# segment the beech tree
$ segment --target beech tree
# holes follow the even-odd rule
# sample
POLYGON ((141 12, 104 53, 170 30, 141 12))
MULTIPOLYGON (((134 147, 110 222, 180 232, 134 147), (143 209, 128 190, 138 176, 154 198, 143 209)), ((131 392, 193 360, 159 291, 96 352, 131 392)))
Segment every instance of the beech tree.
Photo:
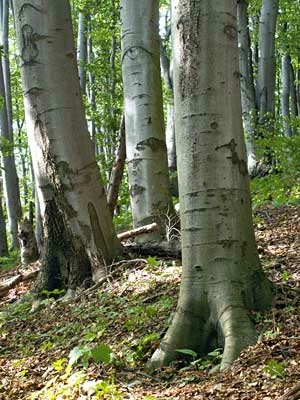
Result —
POLYGON ((172 19, 176 140, 177 147, 182 247, 183 274, 177 309, 167 333, 150 361, 153 368, 169 363, 180 356, 178 349, 191 349, 201 355, 220 346, 224 347, 221 369, 228 367, 239 354, 242 349, 256 341, 256 332, 249 318, 249 309, 262 310, 270 305, 272 287, 262 271, 256 246, 252 221, 248 174, 242 124, 236 18, 236 1, 206 0, 199 2, 185 2, 174 0, 172 4, 172 19))
POLYGON ((8 248, 6 231, 6 227, 3 209, 2 202, 2 177, 0 177, 0 257, 7 256, 8 254, 8 248))
POLYGON ((237 5, 238 42, 239 44, 239 63, 241 87, 241 98, 244 130, 246 141, 248 164, 248 170, 250 174, 254 171, 257 162, 256 157, 254 144, 257 119, 257 115, 256 100, 254 80, 253 76, 252 55, 249 30, 249 24, 247 11, 248 5, 248 0, 238 0, 237 5))
POLYGON ((106 274, 105 265, 111 262, 120 252, 120 245, 115 232, 107 204, 106 197, 95 157, 93 144, 88 135, 79 82, 71 20, 69 0, 47 0, 43 2, 36 0, 13 0, 13 4, 17 41, 19 50, 27 129, 44 229, 44 247, 42 260, 43 268, 36 287, 50 290, 57 288, 72 289, 81 284, 84 279, 93 275, 94 280, 106 274))
MULTIPOLYGON (((168 168, 163 115, 161 78, 160 71, 160 49, 158 28, 159 0, 134 0, 130 1, 122 0, 121 5, 122 35, 121 39, 122 49, 122 68, 124 91, 126 138, 126 148, 128 164, 129 188, 134 228, 156 221, 161 227, 160 237, 164 235, 165 223, 165 216, 171 212, 171 199, 168 180, 168 168)), ((151 240, 158 240, 157 234, 152 234, 151 240)), ((149 236, 145 239, 149 241, 149 236)))
POLYGON ((8 24, 9 4, 9 0, 3 0, 0 4, 0 29, 1 33, 0 38, 0 42, 3 47, 3 54, 0 55, 0 60, 1 64, 0 69, 0 95, 3 100, 3 104, 0 111, 1 136, 9 147, 8 151, 2 153, 4 191, 5 195, 9 229, 11 237, 11 244, 13 248, 19 248, 18 233, 18 222, 22 214, 20 200, 19 185, 15 162, 13 132, 12 107, 11 95, 10 74, 8 51, 8 24))
POLYGON ((260 123, 264 122, 265 118, 270 119, 274 118, 275 112, 275 92, 276 70, 275 43, 276 22, 278 13, 279 0, 263 0, 260 13, 259 28, 259 55, 258 66, 257 87, 256 92, 260 123))

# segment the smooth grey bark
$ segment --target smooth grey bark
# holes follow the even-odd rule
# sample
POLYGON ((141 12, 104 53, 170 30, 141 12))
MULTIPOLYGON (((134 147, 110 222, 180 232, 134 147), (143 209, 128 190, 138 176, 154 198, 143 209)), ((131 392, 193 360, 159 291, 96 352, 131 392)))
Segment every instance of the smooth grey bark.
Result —
POLYGON ((290 68, 290 85, 291 105, 291 114, 294 118, 298 116, 299 114, 299 112, 297 104, 297 92, 295 80, 295 73, 294 68, 292 64, 291 59, 289 64, 290 68))
POLYGON ((257 120, 257 113, 255 89, 253 75, 252 56, 247 9, 248 9, 248 0, 239 0, 237 3, 237 18, 238 32, 239 54, 240 81, 241 83, 241 95, 242 109, 244 132, 246 141, 248 168, 249 174, 251 175, 256 167, 257 161, 254 143, 257 120))
POLYGON ((199 2, 172 1, 172 25, 174 64, 175 117, 178 165, 183 275, 177 308, 170 327, 151 361, 151 367, 156 368, 169 363, 180 356, 176 349, 192 349, 200 355, 218 347, 224 347, 221 368, 227 368, 239 354, 244 347, 256 341, 256 333, 248 314, 250 309, 263 309, 270 305, 271 295, 270 285, 263 273, 258 256, 253 229, 245 144, 243 136, 236 20, 236 1, 206 0, 199 2))
POLYGON ((129 2, 121 0, 121 9, 122 33, 121 39, 122 53, 122 70, 124 91, 126 138, 126 146, 130 192, 130 196, 134 227, 142 226, 156 221, 161 228, 160 234, 154 233, 144 237, 140 237, 138 241, 149 240, 160 240, 165 234, 165 216, 172 211, 171 198, 169 190, 167 154, 166 148, 162 101, 162 91, 160 69, 160 59, 158 25, 158 0, 133 0, 129 2))
MULTIPOLYGON (((296 75, 296 80, 297 82, 296 86, 297 100, 297 105, 298 113, 300 110, 300 68, 297 68, 296 75)), ((298 57, 298 66, 300 62, 300 57, 298 57)))
POLYGON ((8 53, 8 29, 9 7, 9 0, 3 0, 1 5, 0 16, 1 43, 3 47, 4 56, 1 56, 0 85, 0 95, 4 100, 3 108, 0 113, 1 123, 1 135, 11 147, 11 151, 10 154, 2 154, 4 171, 3 173, 5 197, 12 248, 19 248, 18 233, 18 221, 20 218, 22 213, 20 200, 19 185, 15 162, 13 143, 13 132, 12 109, 9 60, 8 53))
POLYGON ((86 94, 86 75, 85 66, 87 63, 87 53, 88 55, 87 46, 87 27, 86 20, 87 20, 86 16, 83 12, 79 12, 78 17, 78 26, 77 49, 77 54, 78 68, 79 78, 82 94, 86 94))
POLYGON ((3 210, 2 201, 2 177, 0 177, 0 257, 3 257, 8 255, 8 247, 6 229, 6 224, 3 210))
MULTIPOLYGON (((94 84, 95 82, 95 78, 94 73, 90 70, 88 73, 88 79, 89 83, 88 88, 88 100, 90 104, 93 113, 96 112, 96 100, 94 84)), ((94 61, 93 43, 92 38, 92 31, 91 20, 89 19, 88 27, 87 50, 87 60, 88 64, 92 64, 94 61)), ((89 129, 90 135, 94 143, 95 148, 95 152, 98 156, 98 150, 96 142, 96 127, 95 122, 93 117, 89 122, 89 129)))
POLYGON ((283 122, 283 126, 284 136, 288 137, 292 136, 292 130, 290 118, 290 96, 291 84, 290 77, 291 79, 290 68, 290 64, 291 60, 289 55, 283 55, 281 61, 281 80, 282 84, 281 95, 281 107, 283 122))
POLYGON ((167 106, 167 112, 166 135, 166 141, 168 162, 168 166, 170 171, 177 171, 176 152, 175 127, 174 120, 174 106, 173 83, 171 65, 170 61, 163 43, 161 43, 160 50, 160 62, 161 66, 162 74, 166 88, 170 97, 167 106))
POLYGON ((114 229, 108 208, 105 193, 96 161, 93 146, 88 134, 78 75, 69 0, 49 0, 42 2, 35 0, 13 0, 17 41, 20 55, 21 73, 29 144, 32 156, 34 172, 43 221, 44 234, 43 267, 36 287, 51 290, 57 287, 72 289, 81 284, 84 279, 92 274, 95 280, 106 274, 106 266, 120 253, 121 248, 114 229))
POLYGON ((0 54, 0 96, 4 101, 2 108, 0 110, 0 127, 1 135, 9 146, 10 147, 9 152, 2 152, 3 175, 4 189, 8 219, 9 229, 11 237, 11 244, 12 248, 19 248, 19 243, 17 234, 18 232, 18 221, 21 216, 21 209, 19 193, 18 179, 16 171, 14 155, 13 154, 13 144, 10 138, 8 118, 5 96, 5 90, 3 77, 2 58, 0 54))
POLYGON ((119 190, 123 176, 124 169, 125 165, 126 155, 126 141, 125 136, 126 138, 125 125, 125 118, 123 114, 122 116, 119 133, 118 144, 115 158, 113 166, 111 171, 109 184, 107 191, 107 199, 109 208, 112 216, 113 216, 116 208, 118 195, 119 194, 119 190))
POLYGON ((277 15, 278 15, 279 0, 262 0, 262 5, 260 13, 259 28, 259 46, 258 44, 259 51, 258 70, 257 85, 257 103, 259 114, 259 119, 260 123, 263 123, 265 118, 270 119, 274 118, 275 110, 275 91, 276 69, 275 46, 275 36, 277 15))

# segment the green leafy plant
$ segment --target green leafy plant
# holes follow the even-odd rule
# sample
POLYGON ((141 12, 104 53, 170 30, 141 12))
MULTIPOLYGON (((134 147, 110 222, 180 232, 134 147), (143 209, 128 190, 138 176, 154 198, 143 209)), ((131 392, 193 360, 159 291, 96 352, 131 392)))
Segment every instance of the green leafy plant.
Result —
POLYGON ((283 270, 281 274, 281 278, 283 282, 287 282, 290 278, 290 275, 288 271, 284 270, 283 270))
POLYGON ((274 359, 272 359, 268 361, 266 366, 264 367, 264 371, 273 378, 278 378, 276 377, 283 378, 284 378, 285 373, 285 369, 284 364, 274 359))
POLYGON ((47 297, 47 298, 60 296, 64 294, 65 292, 65 290, 63 289, 56 289, 58 288, 55 289, 51 291, 45 290, 47 289, 42 290, 42 292, 41 293, 47 297))
POLYGON ((155 258, 157 257, 153 257, 149 256, 146 261, 148 262, 146 263, 150 266, 157 266, 159 265, 159 261, 155 258))
POLYGON ((100 344, 100 345, 90 348, 86 346, 82 347, 77 346, 72 349, 69 354, 69 365, 72 366, 75 364, 81 363, 87 367, 90 360, 92 360, 97 363, 102 362, 107 364, 113 361, 114 356, 112 351, 110 347, 104 344, 100 344))
POLYGON ((212 373, 218 371, 219 369, 222 356, 222 348, 218 348, 208 353, 206 357, 197 358, 198 354, 194 351, 190 349, 180 349, 174 350, 177 352, 186 355, 191 356, 193 360, 188 367, 185 367, 181 370, 187 370, 191 368, 195 368, 199 370, 206 369, 210 368, 210 373, 212 373))

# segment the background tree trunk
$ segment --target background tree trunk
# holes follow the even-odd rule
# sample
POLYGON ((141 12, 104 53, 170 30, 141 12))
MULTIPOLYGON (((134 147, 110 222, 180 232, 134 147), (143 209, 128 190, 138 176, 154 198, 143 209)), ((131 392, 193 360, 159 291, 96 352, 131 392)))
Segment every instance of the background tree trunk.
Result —
MULTIPOLYGON (((263 0, 260 14, 259 27, 259 46, 258 44, 259 52, 258 68, 257 89, 257 102, 259 113, 259 120, 261 124, 263 123, 265 118, 269 119, 273 119, 275 114, 275 91, 276 69, 275 46, 275 35, 277 15, 278 15, 279 0, 263 0)), ((273 125, 271 122, 271 128, 273 125)))
POLYGON ((2 152, 3 174, 4 189, 8 219, 9 228, 11 236, 11 242, 12 248, 19 248, 18 233, 18 222, 21 216, 21 209, 19 193, 18 178, 16 170, 14 154, 13 143, 11 136, 11 132, 9 128, 8 115, 6 104, 6 99, 2 63, 2 57, 0 54, 0 95, 4 101, 2 108, 0 110, 0 122, 1 136, 5 141, 7 149, 2 152))
POLYGON ((3 155, 3 165, 4 171, 3 175, 4 181, 4 187, 9 227, 11 238, 11 244, 13 248, 19 248, 18 233, 18 222, 21 217, 22 213, 20 200, 19 185, 15 162, 13 142, 13 131, 12 108, 10 76, 9 49, 8 43, 9 25, 9 0, 3 0, 0 11, 1 43, 3 47, 3 56, 1 56, 0 87, 0 95, 6 100, 1 111, 1 134, 10 146, 10 154, 3 155))
POLYGON ((113 166, 111 173, 110 180, 108 187, 107 194, 108 205, 112 216, 113 216, 117 204, 117 200, 122 179, 125 165, 126 155, 126 145, 125 140, 126 142, 125 135, 126 137, 125 128, 125 118, 123 114, 120 126, 119 139, 119 143, 117 148, 115 160, 113 166))
POLYGON ((8 254, 8 248, 6 230, 6 224, 3 211, 2 200, 2 177, 0 177, 0 257, 7 256, 8 254))
POLYGON ((289 137, 292 135, 292 131, 290 119, 290 96, 291 84, 290 77, 291 79, 290 68, 290 55, 282 55, 281 72, 281 79, 282 83, 281 98, 281 106, 283 122, 283 128, 285 137, 289 137))
POLYGON ((237 4, 237 17, 238 31, 239 53, 239 64, 240 70, 241 92, 242 110, 244 130, 246 140, 247 155, 248 163, 248 170, 250 174, 253 172, 257 163, 254 144, 256 124, 257 124, 257 112, 255 96, 255 89, 253 76, 252 55, 248 23, 248 17, 247 12, 248 4, 248 0, 240 0, 237 4))
POLYGON ((120 251, 120 244, 116 236, 107 204, 105 193, 95 158, 93 145, 88 135, 79 82, 71 21, 70 6, 68 0, 52 0, 41 4, 40 2, 14 0, 13 4, 18 45, 21 58, 21 69, 28 136, 44 228, 43 267, 37 287, 51 290, 56 287, 73 288, 81 284, 84 278, 92 274, 95 280, 106 274, 105 265, 111 262, 120 251))
POLYGON ((85 71, 87 60, 87 30, 86 17, 83 12, 79 12, 78 17, 78 27, 77 50, 77 54, 78 68, 79 78, 82 94, 86 94, 86 69, 85 71))
POLYGON ((255 242, 251 211, 249 181, 247 173, 246 152, 242 128, 236 18, 236 1, 204 0, 200 2, 185 2, 174 0, 172 4, 172 26, 174 61, 174 87, 176 115, 175 119, 178 162, 183 273, 177 309, 169 329, 161 344, 152 357, 151 364, 156 367, 166 364, 180 356, 176 349, 192 349, 200 355, 218 347, 224 347, 221 369, 228 367, 244 347, 256 341, 256 333, 248 315, 250 309, 262 309, 270 304, 270 286, 262 271, 255 242))
POLYGON ((134 0, 130 2, 123 0, 121 4, 122 36, 122 66, 124 89, 126 137, 126 150, 127 154, 131 204, 134 228, 156 221, 161 228, 160 234, 156 233, 151 234, 146 237, 140 237, 139 241, 159 240, 164 235, 165 225, 165 215, 171 212, 171 198, 169 192, 167 154, 165 140, 160 69, 158 22, 158 0, 134 0))

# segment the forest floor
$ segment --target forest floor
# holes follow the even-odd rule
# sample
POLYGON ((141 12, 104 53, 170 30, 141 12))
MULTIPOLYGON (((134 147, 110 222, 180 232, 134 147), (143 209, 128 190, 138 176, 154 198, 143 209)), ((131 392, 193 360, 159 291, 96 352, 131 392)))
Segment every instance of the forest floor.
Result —
MULTIPOLYGON (((260 256, 267 275, 277 285, 272 309, 265 314, 252 313, 260 334, 258 343, 244 351, 231 369, 225 372, 215 372, 215 367, 220 361, 220 350, 217 349, 205 358, 163 369, 152 376, 145 373, 145 365, 166 330, 171 314, 175 310, 181 273, 179 260, 148 258, 117 264, 111 278, 97 289, 79 292, 76 298, 70 301, 55 301, 48 296, 44 302, 43 308, 31 313, 28 295, 33 281, 21 282, 0 299, 0 399, 58 399, 145 399, 247 399, 251 400, 300 399, 300 237, 300 206, 287 206, 278 208, 265 207, 255 212, 254 217, 260 256)), ((20 271, 19 266, 8 272, 0 272, 0 283, 20 271)))

